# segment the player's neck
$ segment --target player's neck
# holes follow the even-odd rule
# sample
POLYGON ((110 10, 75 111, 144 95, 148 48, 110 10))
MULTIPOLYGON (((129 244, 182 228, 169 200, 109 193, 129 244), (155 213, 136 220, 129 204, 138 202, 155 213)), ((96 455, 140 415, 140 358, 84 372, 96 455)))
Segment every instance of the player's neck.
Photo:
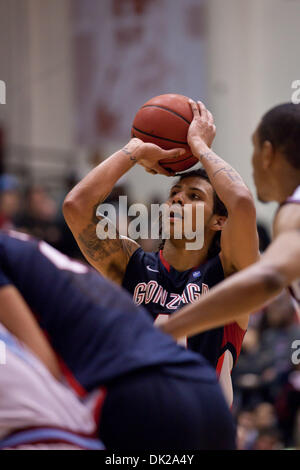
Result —
POLYGON ((166 240, 163 250, 163 257, 172 267, 178 271, 185 271, 200 265, 207 260, 208 252, 208 248, 205 243, 201 250, 187 250, 185 247, 185 243, 183 244, 175 243, 179 240, 166 240))
POLYGON ((279 181, 277 186, 278 188, 278 193, 277 200, 279 203, 283 203, 289 197, 293 194, 296 189, 300 184, 300 172, 296 170, 292 171, 294 172, 289 172, 282 176, 279 181))

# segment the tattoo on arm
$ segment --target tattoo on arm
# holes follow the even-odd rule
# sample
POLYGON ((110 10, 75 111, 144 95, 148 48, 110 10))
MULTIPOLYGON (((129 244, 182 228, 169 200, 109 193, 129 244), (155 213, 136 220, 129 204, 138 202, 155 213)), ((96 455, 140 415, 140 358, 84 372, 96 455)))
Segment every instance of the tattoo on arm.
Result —
POLYGON ((102 261, 111 257, 116 253, 122 251, 122 248, 119 239, 112 239, 100 240, 97 235, 96 230, 96 226, 93 224, 89 224, 79 235, 78 237, 84 248, 84 252, 94 261, 97 262, 102 261))
POLYGON ((129 147, 125 147, 122 149, 123 153, 124 153, 129 156, 131 161, 137 163, 137 161, 136 157, 134 157, 128 148, 129 147))
POLYGON ((211 161, 216 164, 221 162, 221 159, 218 157, 212 152, 205 152, 207 153, 200 154, 200 160, 202 164, 203 159, 208 160, 206 161, 211 161))
MULTIPOLYGON (((231 180, 232 181, 237 183, 239 182, 243 183, 243 179, 241 177, 231 166, 227 165, 228 166, 223 166, 217 170, 213 173, 213 177, 214 177, 219 173, 224 172, 231 180)), ((200 155, 200 161, 202 162, 204 158, 206 161, 210 161, 215 164, 219 163, 224 164, 224 161, 213 153, 214 152, 207 152, 205 153, 200 155)))
POLYGON ((126 239, 119 238, 115 239, 111 238, 103 239, 99 239, 97 235, 97 225, 101 217, 96 215, 98 204, 94 208, 93 217, 90 224, 85 227, 78 236, 78 239, 81 245, 84 254, 106 272, 109 274, 110 279, 117 281, 122 280, 124 273, 123 264, 128 262, 131 256, 136 250, 138 246, 126 239), (124 258, 124 253, 125 255, 125 261, 124 258))
POLYGON ((218 169, 213 175, 214 177, 219 173, 223 172, 226 173, 231 180, 231 181, 236 182, 243 182, 243 181, 240 175, 231 167, 225 167, 218 169))
POLYGON ((119 240, 111 239, 100 240, 97 235, 97 225, 100 219, 97 215, 97 211, 99 204, 97 203, 93 209, 93 213, 90 224, 89 224, 80 232, 78 236, 79 240, 84 247, 84 251, 93 261, 97 262, 107 258, 121 249, 119 240))

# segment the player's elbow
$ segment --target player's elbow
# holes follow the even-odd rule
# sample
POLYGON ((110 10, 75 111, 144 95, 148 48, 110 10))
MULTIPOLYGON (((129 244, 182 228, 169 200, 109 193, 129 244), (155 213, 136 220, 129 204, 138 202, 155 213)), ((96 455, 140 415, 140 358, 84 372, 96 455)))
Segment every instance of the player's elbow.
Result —
POLYGON ((232 198, 232 202, 230 206, 231 210, 235 215, 239 214, 241 217, 246 215, 248 219, 252 218, 256 219, 256 210, 254 200, 252 194, 247 188, 243 188, 236 192, 232 198))
POLYGON ((76 197, 73 196, 72 193, 69 193, 64 200, 62 209, 64 217, 69 226, 73 224, 75 220, 77 220, 80 215, 80 204, 76 197))
POLYGON ((260 270, 260 274, 259 278, 266 292, 271 295, 275 295, 280 293, 286 286, 286 281, 285 277, 277 267, 272 265, 263 266, 260 270))

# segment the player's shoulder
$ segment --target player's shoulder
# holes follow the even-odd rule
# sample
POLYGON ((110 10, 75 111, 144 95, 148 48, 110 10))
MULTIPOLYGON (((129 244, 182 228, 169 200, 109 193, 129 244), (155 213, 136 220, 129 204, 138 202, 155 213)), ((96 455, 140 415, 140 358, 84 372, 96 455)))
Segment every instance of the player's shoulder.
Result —
POLYGON ((3 249, 4 247, 11 248, 17 248, 22 246, 24 250, 24 246, 31 247, 36 247, 38 243, 38 240, 31 236, 25 233, 20 232, 13 230, 0 230, 0 244, 3 249))
POLYGON ((274 237, 281 233, 293 230, 300 230, 300 200, 297 204, 293 201, 287 201, 284 205, 280 206, 275 216, 273 224, 273 229, 274 237))
POLYGON ((123 287, 130 288, 133 282, 138 279, 142 279, 146 278, 148 274, 159 273, 159 252, 146 252, 140 247, 135 251, 131 257, 127 266, 125 274, 123 280, 123 287))
POLYGON ((21 232, 16 230, 10 229, 1 229, 0 232, 0 239, 3 240, 13 240, 28 241, 26 242, 32 241, 36 241, 35 237, 32 236, 26 233, 21 232))
POLYGON ((139 247, 133 254, 131 257, 130 262, 134 263, 146 264, 155 262, 156 263, 159 258, 159 252, 154 252, 156 251, 150 252, 144 251, 143 248, 139 247))

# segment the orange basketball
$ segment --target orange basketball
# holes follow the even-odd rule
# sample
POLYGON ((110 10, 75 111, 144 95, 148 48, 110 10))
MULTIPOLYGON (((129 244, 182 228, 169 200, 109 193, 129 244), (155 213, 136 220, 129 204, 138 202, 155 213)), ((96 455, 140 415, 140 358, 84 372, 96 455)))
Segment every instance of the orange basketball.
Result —
POLYGON ((166 150, 174 148, 184 148, 187 152, 182 156, 170 159, 164 159, 159 162, 165 169, 180 172, 188 169, 198 163, 198 159, 193 156, 187 142, 187 134, 189 126, 193 118, 193 114, 187 97, 179 94, 165 94, 153 98, 146 102, 138 111, 134 119, 131 131, 132 137, 136 137, 146 142, 153 143, 166 150))

